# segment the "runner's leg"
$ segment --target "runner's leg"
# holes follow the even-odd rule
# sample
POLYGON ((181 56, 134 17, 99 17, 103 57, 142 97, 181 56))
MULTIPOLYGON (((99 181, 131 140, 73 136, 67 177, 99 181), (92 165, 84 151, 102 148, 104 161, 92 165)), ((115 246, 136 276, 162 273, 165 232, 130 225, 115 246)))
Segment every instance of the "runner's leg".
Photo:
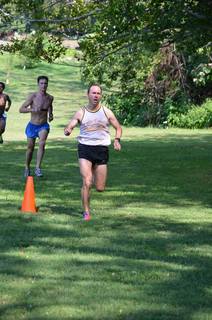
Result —
POLYGON ((5 130, 6 121, 4 119, 0 119, 0 134, 3 134, 5 130))
POLYGON ((41 163, 45 152, 45 146, 48 135, 48 131, 46 130, 41 130, 39 133, 39 147, 37 153, 37 155, 36 168, 40 168, 41 167, 41 163))
POLYGON ((4 119, 0 119, 0 143, 3 143, 2 134, 4 133, 5 129, 6 121, 4 119))
POLYGON ((97 191, 101 192, 104 191, 106 183, 107 175, 107 164, 102 165, 98 165, 96 164, 93 168, 94 180, 95 186, 97 191))
POLYGON ((30 169, 30 165, 32 158, 35 144, 35 140, 37 139, 34 138, 27 138, 27 146, 26 157, 26 161, 25 168, 29 170, 30 169))
POLYGON ((90 212, 90 190, 92 186, 93 175, 92 174, 92 163, 88 160, 81 158, 79 159, 80 173, 82 177, 82 183, 81 194, 82 204, 85 212, 90 212))

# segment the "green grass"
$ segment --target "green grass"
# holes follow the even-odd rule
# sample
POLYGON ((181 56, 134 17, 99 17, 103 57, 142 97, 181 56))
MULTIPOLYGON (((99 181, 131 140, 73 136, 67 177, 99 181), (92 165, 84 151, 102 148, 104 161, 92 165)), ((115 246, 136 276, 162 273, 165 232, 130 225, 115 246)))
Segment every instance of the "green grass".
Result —
MULTIPOLYGON (((75 67, 42 64, 31 70, 21 70, 14 66, 11 67, 11 81, 6 90, 12 96, 14 104, 9 114, 4 145, 0 146, 0 271, 1 275, 0 288, 0 319, 9 320, 29 319, 38 320, 80 320, 207 320, 212 319, 212 252, 211 248, 212 224, 212 170, 211 166, 212 150, 212 130, 196 130, 124 128, 122 150, 119 154, 111 149, 107 190, 103 193, 98 193, 92 190, 92 220, 88 222, 82 221, 81 214, 80 191, 81 180, 79 174, 76 153, 76 129, 73 138, 63 137, 63 127, 76 109, 86 101, 85 88, 79 79, 79 68, 75 67), (22 214, 19 209, 21 205, 25 183, 22 177, 26 146, 24 134, 24 129, 29 117, 18 114, 18 107, 28 91, 34 90, 36 76, 42 72, 50 76, 49 92, 55 95, 55 118, 48 141, 43 167, 45 175, 43 179, 34 179, 37 205, 39 210, 37 214, 22 214)), ((1 57, 0 61, 5 67, 5 57, 1 57)), ((7 71, 2 67, 2 75, 7 71)))

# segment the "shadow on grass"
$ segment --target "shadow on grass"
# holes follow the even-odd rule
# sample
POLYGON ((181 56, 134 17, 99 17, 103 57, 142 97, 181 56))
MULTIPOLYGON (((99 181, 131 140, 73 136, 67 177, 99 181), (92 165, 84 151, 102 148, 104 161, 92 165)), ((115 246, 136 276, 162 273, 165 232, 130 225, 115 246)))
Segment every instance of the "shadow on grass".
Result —
MULTIPOLYGON (((45 179, 35 180, 36 194, 39 200, 41 213, 37 215, 21 215, 17 210, 17 204, 20 200, 20 192, 24 187, 24 182, 21 177, 25 150, 25 144, 17 142, 5 144, 1 147, 0 156, 1 169, 0 174, 1 197, 0 218, 1 225, 0 246, 0 273, 4 280, 1 285, 2 300, 8 302, 0 304, 0 315, 6 320, 9 313, 14 314, 20 309, 32 319, 106 319, 160 320, 165 319, 193 320, 194 315, 202 312, 200 319, 207 318, 211 308, 212 262, 208 250, 211 244, 212 225, 200 220, 196 223, 178 222, 152 216, 132 215, 125 218, 119 215, 98 217, 86 225, 79 217, 79 190, 81 182, 76 157, 76 148, 63 141, 49 141, 44 161, 45 179), (26 285, 16 291, 16 303, 7 301, 8 294, 15 298, 6 283, 22 282, 26 285), (39 314, 40 310, 52 310, 56 305, 61 312, 60 315, 39 314), (80 315, 71 310, 70 317, 66 315, 70 306, 74 310, 88 310, 80 315), (105 310, 100 313, 99 308, 105 310)), ((176 136, 148 141, 124 141, 122 153, 111 152, 108 186, 108 190, 103 194, 94 193, 92 197, 104 202, 96 206, 107 212, 108 207, 112 210, 135 207, 145 204, 154 207, 160 205, 168 207, 183 208, 194 205, 210 208, 212 204, 211 195, 212 186, 211 175, 211 135, 201 137, 180 137, 176 136)))

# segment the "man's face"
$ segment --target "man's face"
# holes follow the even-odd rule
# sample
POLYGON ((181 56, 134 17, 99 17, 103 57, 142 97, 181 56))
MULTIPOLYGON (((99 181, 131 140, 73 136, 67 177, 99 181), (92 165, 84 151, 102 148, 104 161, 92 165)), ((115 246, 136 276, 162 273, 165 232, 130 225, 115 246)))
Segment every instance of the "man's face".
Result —
POLYGON ((45 92, 46 92, 48 85, 48 81, 45 79, 40 79, 38 84, 40 91, 45 92))
POLYGON ((101 88, 97 86, 92 86, 89 91, 88 96, 89 101, 92 106, 97 106, 99 103, 101 99, 102 95, 101 88))

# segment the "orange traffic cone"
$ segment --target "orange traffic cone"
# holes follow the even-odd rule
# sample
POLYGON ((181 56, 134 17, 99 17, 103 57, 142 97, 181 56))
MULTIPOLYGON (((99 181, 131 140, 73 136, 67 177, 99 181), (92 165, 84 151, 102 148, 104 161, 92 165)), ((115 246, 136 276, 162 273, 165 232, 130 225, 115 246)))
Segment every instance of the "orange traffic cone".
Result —
POLYGON ((29 212, 36 213, 38 210, 38 208, 36 208, 35 201, 35 196, 34 185, 33 178, 32 176, 28 176, 27 178, 25 190, 24 194, 24 198, 22 202, 21 212, 29 212))

